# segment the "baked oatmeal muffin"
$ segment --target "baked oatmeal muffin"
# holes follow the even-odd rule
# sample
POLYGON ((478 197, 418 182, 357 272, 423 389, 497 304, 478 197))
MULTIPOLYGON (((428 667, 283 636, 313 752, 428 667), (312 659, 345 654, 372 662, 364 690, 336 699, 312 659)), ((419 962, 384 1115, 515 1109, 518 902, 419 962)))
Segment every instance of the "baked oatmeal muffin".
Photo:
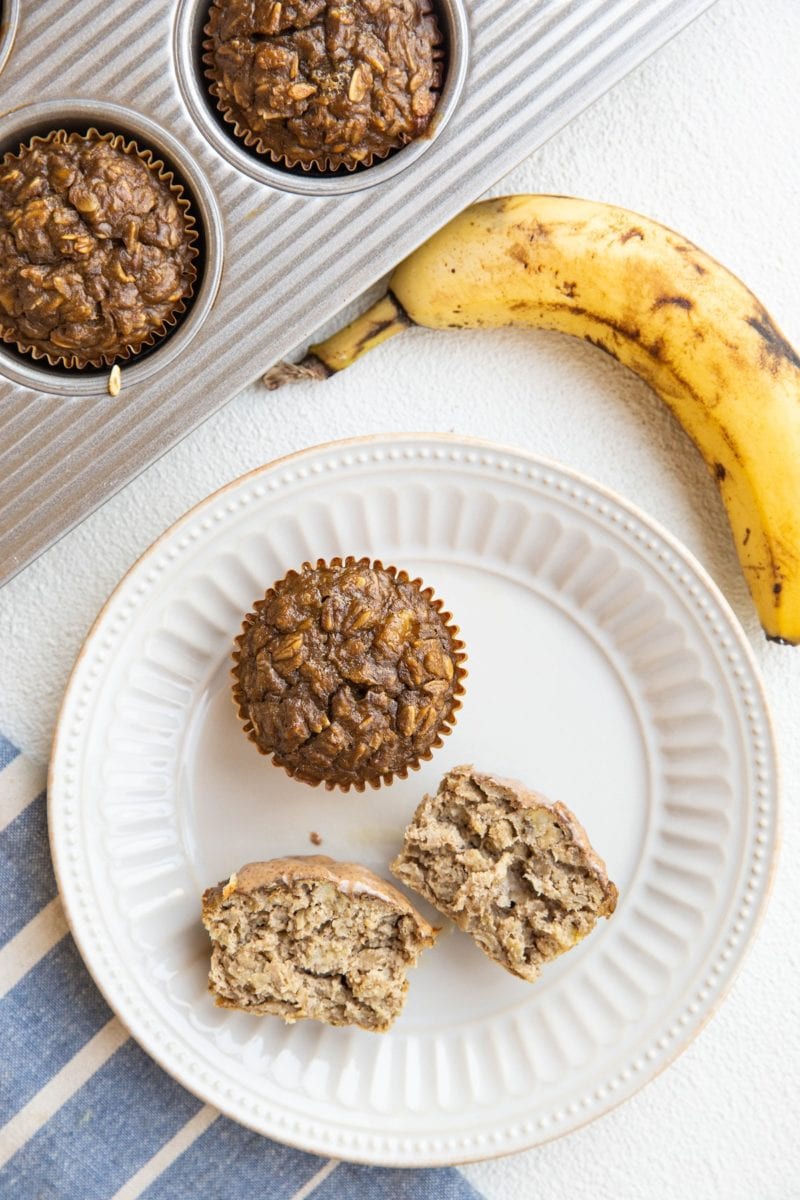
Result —
POLYGON ((430 756, 454 723, 463 690, 465 653, 449 616, 430 590, 404 572, 366 559, 332 559, 291 571, 270 589, 246 618, 234 655, 234 697, 248 737, 289 774, 308 783, 359 790, 389 782, 395 774, 403 777, 430 756))
POLYGON ((30 355, 70 367, 100 366, 126 359, 163 336, 183 311, 196 283, 196 227, 183 193, 163 164, 122 137, 90 130, 83 134, 60 131, 31 141, 0 162, 0 337, 30 355))
POLYGON ((428 0, 214 0, 205 32, 204 61, 211 91, 223 116, 246 143, 276 162, 333 171, 368 164, 423 134, 432 119, 442 81, 442 38, 428 0))
POLYGON ((395 876, 471 935, 481 950, 513 974, 531 982, 537 979, 543 965, 573 947, 591 932, 599 918, 612 916, 619 895, 579 821, 565 805, 548 801, 517 782, 479 773, 469 766, 459 766, 444 777, 435 796, 425 796, 405 833, 404 848, 389 868, 395 876))
POLYGON ((388 1029, 403 1007, 408 987, 407 970, 416 965, 420 952, 434 943, 436 932, 395 887, 362 867, 321 856, 301 856, 248 864, 225 882, 204 892, 201 915, 213 943, 209 987, 218 1005, 257 1014, 275 1014, 292 1023, 305 1017, 336 1026, 351 1025, 378 1032, 388 1029))

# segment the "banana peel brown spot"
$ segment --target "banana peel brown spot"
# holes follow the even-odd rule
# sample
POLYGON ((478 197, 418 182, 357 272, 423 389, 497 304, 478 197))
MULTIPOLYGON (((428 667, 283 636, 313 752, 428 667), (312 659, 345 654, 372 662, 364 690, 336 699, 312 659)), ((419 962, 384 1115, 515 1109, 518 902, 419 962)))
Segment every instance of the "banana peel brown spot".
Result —
POLYGON ((751 530, 748 526, 745 531, 744 537, 742 541, 742 545, 745 546, 748 544, 751 534, 751 530))
POLYGON ((612 357, 616 358, 614 352, 606 343, 599 339, 587 334, 585 335, 583 340, 612 357))
POLYGON ((721 482, 725 480, 727 473, 725 466, 719 462, 714 463, 714 473, 717 480, 721 482))
POLYGON ((386 319, 386 320, 370 322, 364 332, 356 341, 353 348, 353 353, 357 356, 367 348, 369 342, 385 330, 398 323, 396 318, 386 319))
POLYGON ((762 352, 762 365, 772 374, 776 374, 778 369, 783 362, 787 362, 796 368, 800 370, 800 356, 773 323, 772 319, 765 309, 758 307, 756 315, 746 318, 747 324, 751 326, 762 339, 763 343, 762 352))
POLYGON ((515 228, 531 243, 551 240, 551 228, 540 220, 518 224, 515 228))
POLYGON ((578 286, 576 282, 566 282, 559 285, 559 290, 569 299, 574 299, 577 293, 578 286))
MULTIPOLYGON (((725 442, 735 461, 741 466, 743 465, 742 455, 736 442, 726 426, 720 425, 719 430, 720 434, 725 442)), ((693 392, 693 397, 698 403, 700 407, 704 406, 697 394, 693 392)))
MULTIPOLYGON (((739 367, 744 367, 748 362, 747 354, 743 353, 741 345, 724 335, 720 327, 717 327, 714 331, 715 336, 729 353, 734 363, 739 367)), ((722 378, 718 371, 718 378, 722 378)))
POLYGON ((528 253, 525 247, 519 243, 515 243, 509 247, 509 255, 528 269, 529 265, 529 258, 528 253))
MULTIPOLYGON (((690 243, 688 244, 673 244, 673 249, 682 254, 688 254, 697 252, 698 248, 690 243)), ((688 262, 700 276, 707 274, 707 269, 695 259, 693 259, 688 262)))
POLYGON ((633 238, 637 238, 642 241, 645 241, 645 236, 642 230, 636 227, 630 227, 625 233, 620 236, 620 242, 624 244, 633 238))
POLYGON ((767 535, 763 539, 764 546, 767 556, 767 562, 753 562, 741 563, 747 577, 752 576, 760 582, 764 575, 773 580, 773 591, 774 599, 773 606, 776 610, 780 606, 782 587, 781 576, 786 576, 786 563, 791 564, 797 557, 795 552, 779 540, 773 541, 767 535), (779 589, 775 591, 775 583, 780 583, 779 589), (785 552, 789 549, 788 556, 785 552))
MULTIPOLYGON (((595 313, 589 313, 587 309, 578 305, 568 305, 548 303, 539 303, 536 307, 542 310, 548 309, 565 310, 577 316, 591 316, 592 320, 607 327, 625 340, 639 342, 641 341, 641 333, 639 327, 635 325, 628 326, 621 322, 608 317, 601 317, 595 313)), ((660 358, 660 353, 655 356, 660 358)), ((646 349, 650 350, 649 345, 646 349)))
POLYGON ((694 307, 694 303, 690 298, 683 296, 671 296, 663 295, 658 297, 652 306, 651 311, 656 311, 667 306, 674 306, 689 311, 694 307))

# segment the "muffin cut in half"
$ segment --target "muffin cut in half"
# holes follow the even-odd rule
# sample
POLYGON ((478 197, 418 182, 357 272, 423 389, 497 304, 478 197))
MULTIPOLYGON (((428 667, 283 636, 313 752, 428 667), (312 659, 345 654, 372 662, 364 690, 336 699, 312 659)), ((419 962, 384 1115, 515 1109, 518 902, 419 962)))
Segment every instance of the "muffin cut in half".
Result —
POLYGON ((209 987, 218 1005, 257 1014, 275 1014, 289 1023, 308 1017, 335 1026, 355 1025, 370 1031, 386 1031, 401 1011, 408 988, 407 970, 415 965, 421 951, 434 943, 436 932, 396 888, 360 865, 336 862, 327 856, 298 856, 248 864, 221 885, 207 889, 202 899, 202 917, 213 943, 209 987))
POLYGON ((525 788, 522 784, 479 773, 470 766, 458 766, 444 777, 435 796, 425 796, 405 833, 403 850, 391 865, 392 873, 472 936, 482 950, 511 973, 529 981, 536 980, 543 965, 571 948, 592 930, 599 918, 613 914, 618 895, 616 886, 609 881, 604 863, 593 850, 582 826, 564 804, 553 803, 525 788))

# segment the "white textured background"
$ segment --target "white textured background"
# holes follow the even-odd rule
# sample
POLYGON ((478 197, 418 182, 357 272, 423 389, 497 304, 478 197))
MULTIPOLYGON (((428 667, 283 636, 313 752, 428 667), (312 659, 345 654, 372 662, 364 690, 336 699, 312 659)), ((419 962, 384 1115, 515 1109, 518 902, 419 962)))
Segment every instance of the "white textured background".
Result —
MULTIPOLYGON (((465 1168, 466 1175, 490 1198, 533 1200, 671 1199, 784 1200, 800 1197, 800 959, 796 915, 800 907, 800 651, 765 643, 742 582, 717 494, 692 446, 650 391, 604 354, 556 335, 515 331, 439 333, 417 330, 403 335, 326 385, 294 387, 272 395, 255 386, 241 395, 0 592, 0 644, 3 648, 0 728, 29 753, 46 758, 58 704, 73 658, 105 597, 128 566, 168 524, 218 485, 277 455, 338 437, 381 431, 437 430, 467 433, 520 445, 565 461, 633 500, 685 542, 721 585, 747 630, 763 668, 782 751, 785 788, 783 850, 773 897, 763 929, 724 1008, 678 1062, 626 1105, 577 1134, 527 1154, 465 1168)), ((748 281, 795 345, 800 344, 800 2, 720 0, 713 9, 499 184, 495 192, 555 191, 612 201, 660 219, 696 241, 748 281)))

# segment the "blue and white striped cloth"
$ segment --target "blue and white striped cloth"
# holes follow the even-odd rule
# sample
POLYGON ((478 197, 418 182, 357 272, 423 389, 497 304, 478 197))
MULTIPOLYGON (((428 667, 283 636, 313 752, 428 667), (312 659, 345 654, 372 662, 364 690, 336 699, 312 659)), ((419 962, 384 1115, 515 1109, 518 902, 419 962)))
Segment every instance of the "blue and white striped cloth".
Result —
POLYGON ((66 925, 50 860, 46 819, 45 772, 0 735, 0 1200, 131 1200, 142 1195, 150 1200, 219 1200, 249 1195, 265 1200, 471 1200, 481 1197, 456 1169, 401 1170, 366 1167, 327 1160, 279 1145, 237 1125, 188 1093, 147 1056, 110 1011, 84 967, 66 925))

